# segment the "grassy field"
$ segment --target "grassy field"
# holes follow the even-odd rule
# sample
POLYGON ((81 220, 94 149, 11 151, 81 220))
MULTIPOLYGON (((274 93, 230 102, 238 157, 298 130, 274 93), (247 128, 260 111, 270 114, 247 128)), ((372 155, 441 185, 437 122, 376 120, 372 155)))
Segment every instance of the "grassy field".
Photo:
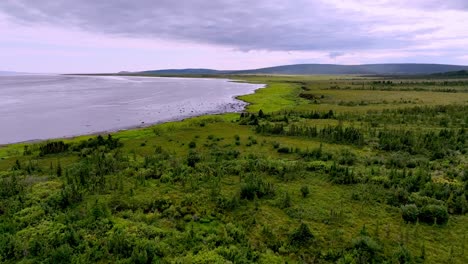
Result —
POLYGON ((468 79, 406 79, 346 76, 233 76, 233 80, 267 84, 266 88, 239 98, 250 103, 245 113, 204 116, 96 137, 88 136, 30 144, 0 146, 0 262, 9 263, 335 263, 468 263, 468 201, 468 148, 466 127, 468 122, 468 79))

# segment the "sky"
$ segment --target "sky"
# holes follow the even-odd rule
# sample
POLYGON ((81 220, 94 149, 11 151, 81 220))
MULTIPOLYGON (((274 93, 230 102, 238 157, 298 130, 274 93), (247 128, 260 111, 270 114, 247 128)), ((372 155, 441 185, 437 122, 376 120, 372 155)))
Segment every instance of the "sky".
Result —
POLYGON ((288 64, 307 63, 355 64, 378 63, 434 63, 468 65, 468 0, 250 0, 56 0, 0 0, 0 71, 72 73, 133 71, 174 68, 211 68, 225 70, 250 69, 288 64))

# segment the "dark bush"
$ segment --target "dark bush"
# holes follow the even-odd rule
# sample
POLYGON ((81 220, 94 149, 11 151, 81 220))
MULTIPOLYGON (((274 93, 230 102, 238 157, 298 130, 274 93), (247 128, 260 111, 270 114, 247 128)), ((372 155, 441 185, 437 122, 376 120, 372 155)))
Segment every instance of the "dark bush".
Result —
POLYGON ((263 181, 260 177, 252 175, 249 175, 241 186, 240 194, 240 198, 243 199, 252 200, 256 197, 260 198, 265 197, 271 197, 275 195, 275 192, 274 185, 268 182, 263 181))
POLYGON ((198 153, 194 151, 190 151, 188 154, 187 159, 187 165, 191 167, 195 167, 196 163, 200 162, 201 161, 201 157, 198 153))
POLYGON ((286 154, 291 153, 291 149, 287 147, 281 147, 277 149, 277 152, 280 153, 286 154))
POLYGON ((357 180, 354 174, 354 172, 347 167, 338 165, 334 163, 330 168, 329 170, 329 174, 332 182, 339 184, 353 184, 357 183, 357 180))
POLYGON ((427 205, 422 208, 420 213, 419 216, 419 220, 426 223, 433 224, 433 223, 441 225, 447 223, 449 217, 447 209, 445 206, 437 205, 427 205))
POLYGON ((370 237, 366 235, 362 235, 352 240, 352 248, 355 252, 355 257, 356 263, 381 263, 378 256, 382 249, 380 245, 376 241, 370 237))
POLYGON ((188 147, 192 149, 195 148, 196 148, 196 142, 192 141, 188 144, 188 147))
POLYGON ((302 186, 300 190, 303 197, 305 198, 309 195, 310 191, 308 186, 304 185, 305 186, 302 186))
POLYGON ((420 212, 418 208, 415 204, 408 204, 410 205, 405 205, 401 207, 402 217, 405 222, 415 223, 418 219, 419 214, 420 212))
POLYGON ((50 154, 54 154, 61 153, 67 151, 70 145, 68 144, 66 144, 62 141, 57 141, 53 142, 49 142, 44 145, 41 146, 39 155, 42 156, 50 154))
POLYGON ((313 234, 305 223, 301 223, 301 225, 295 230, 293 232, 290 236, 290 244, 294 246, 302 247, 303 246, 307 246, 314 239, 314 235, 313 234))

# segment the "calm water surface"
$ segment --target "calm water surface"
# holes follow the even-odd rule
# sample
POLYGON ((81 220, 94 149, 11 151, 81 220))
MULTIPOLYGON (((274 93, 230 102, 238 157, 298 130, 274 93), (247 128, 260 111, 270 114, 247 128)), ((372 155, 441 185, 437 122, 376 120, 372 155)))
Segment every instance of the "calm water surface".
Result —
POLYGON ((29 76, 0 76, 0 144, 12 143, 16 142, 63 137, 129 128, 145 124, 161 122, 210 113, 216 113, 240 111, 245 107, 245 103, 234 98, 235 96, 252 93, 264 85, 229 82, 231 81, 223 79, 166 78, 124 77, 102 77, 47 75, 29 76))

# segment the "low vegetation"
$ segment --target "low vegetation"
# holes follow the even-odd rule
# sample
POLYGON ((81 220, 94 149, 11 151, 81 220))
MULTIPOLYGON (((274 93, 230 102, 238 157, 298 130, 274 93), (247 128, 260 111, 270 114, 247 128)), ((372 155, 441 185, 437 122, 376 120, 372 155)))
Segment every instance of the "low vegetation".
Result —
POLYGON ((107 135, 6 146, 0 148, 0 262, 9 263, 343 263, 467 263, 468 197, 468 96, 466 79, 389 79, 336 76, 241 76, 242 80, 268 84, 266 88, 240 98, 251 103, 245 113, 200 117, 107 135))

